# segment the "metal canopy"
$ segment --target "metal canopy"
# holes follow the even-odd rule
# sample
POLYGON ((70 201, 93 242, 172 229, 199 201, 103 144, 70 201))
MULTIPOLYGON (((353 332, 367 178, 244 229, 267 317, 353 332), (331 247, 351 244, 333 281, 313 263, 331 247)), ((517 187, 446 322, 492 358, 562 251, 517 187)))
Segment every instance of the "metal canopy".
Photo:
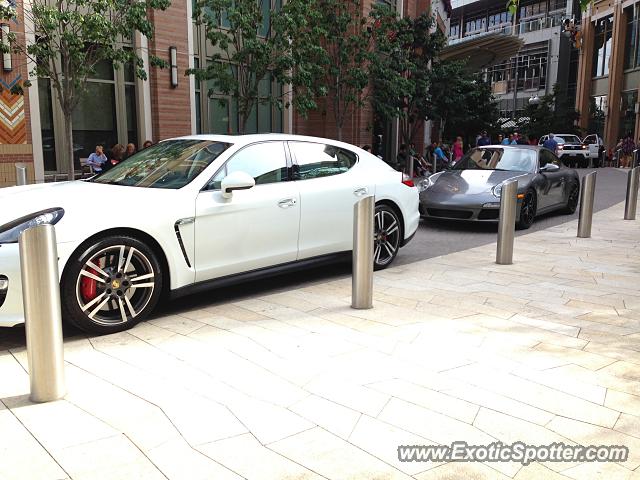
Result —
POLYGON ((467 60, 469 69, 479 71, 483 69, 506 60, 516 55, 522 46, 524 42, 521 38, 513 35, 495 32, 491 32, 453 41, 440 52, 439 58, 445 60, 467 60))

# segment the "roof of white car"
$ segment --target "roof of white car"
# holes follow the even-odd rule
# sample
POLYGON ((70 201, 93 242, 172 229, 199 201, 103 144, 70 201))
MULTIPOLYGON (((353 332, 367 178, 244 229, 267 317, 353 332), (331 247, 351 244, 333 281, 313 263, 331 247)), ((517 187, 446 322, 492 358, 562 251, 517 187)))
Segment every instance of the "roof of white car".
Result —
POLYGON ((351 144, 331 139, 316 137, 298 135, 274 133, 269 133, 265 134, 230 135, 220 135, 208 134, 192 135, 175 138, 172 139, 193 139, 223 142, 238 145, 243 145, 268 140, 278 140, 282 141, 291 140, 305 141, 327 143, 338 146, 343 146, 346 148, 352 148, 357 147, 351 144))

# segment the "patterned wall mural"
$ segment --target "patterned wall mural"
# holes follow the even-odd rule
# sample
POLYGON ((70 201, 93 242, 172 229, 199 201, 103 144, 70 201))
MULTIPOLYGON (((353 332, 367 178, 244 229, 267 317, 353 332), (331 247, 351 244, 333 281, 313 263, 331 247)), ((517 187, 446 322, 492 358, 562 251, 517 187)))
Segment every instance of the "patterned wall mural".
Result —
POLYGON ((23 144, 27 143, 27 133, 24 104, 24 95, 16 95, 11 93, 11 88, 23 79, 18 75, 15 79, 8 83, 0 79, 0 87, 2 90, 0 94, 0 144, 23 144))

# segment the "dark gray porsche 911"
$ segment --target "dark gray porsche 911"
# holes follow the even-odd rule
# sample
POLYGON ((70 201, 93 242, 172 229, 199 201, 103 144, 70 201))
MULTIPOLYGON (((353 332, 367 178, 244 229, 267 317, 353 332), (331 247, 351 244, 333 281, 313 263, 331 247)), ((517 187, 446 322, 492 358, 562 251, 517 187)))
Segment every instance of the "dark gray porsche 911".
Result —
POLYGON ((529 228, 537 215, 555 210, 561 210, 569 214, 574 213, 578 204, 580 189, 579 177, 576 171, 565 167, 555 154, 549 150, 538 146, 528 146, 516 145, 510 146, 495 145, 472 149, 456 163, 454 167, 431 176, 420 183, 420 213, 422 217, 476 221, 497 221, 499 217, 500 196, 502 185, 505 181, 513 179, 518 181, 518 196, 517 227, 521 229, 529 228))

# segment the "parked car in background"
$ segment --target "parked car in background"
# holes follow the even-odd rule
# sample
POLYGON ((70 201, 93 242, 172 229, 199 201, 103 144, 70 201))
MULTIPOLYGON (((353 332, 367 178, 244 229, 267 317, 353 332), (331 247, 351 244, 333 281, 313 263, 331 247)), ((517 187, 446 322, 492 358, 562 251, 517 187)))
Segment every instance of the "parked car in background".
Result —
POLYGON ((11 326, 24 322, 18 243, 20 232, 37 224, 56 224, 63 319, 88 332, 110 333, 128 329, 150 313, 162 297, 175 297, 210 288, 348 257, 353 247, 353 210, 357 199, 375 194, 374 268, 381 269, 391 264, 399 251, 414 235, 419 223, 418 192, 413 183, 372 154, 348 144, 320 138, 270 134, 239 136, 200 135, 167 140, 139 152, 91 180, 6 188, 0 191, 0 238, 0 326, 11 326))
POLYGON ((596 168, 604 166, 605 157, 606 155, 604 143, 603 139, 599 135, 595 134, 585 136, 582 143, 586 145, 589 153, 589 157, 591 161, 591 166, 596 168))
POLYGON ((426 218, 496 222, 499 218, 500 199, 503 183, 514 179, 518 182, 517 199, 518 204, 516 220, 518 228, 525 229, 530 227, 537 215, 556 210, 561 210, 568 214, 574 213, 578 204, 580 184, 577 172, 564 166, 557 156, 548 149, 537 146, 496 146, 477 147, 469 151, 452 169, 430 176, 420 184, 420 214, 426 218))
MULTIPOLYGON (((590 162, 590 158, 589 149, 577 135, 569 134, 554 134, 554 138, 558 144, 556 154, 562 161, 565 165, 571 168, 585 168, 589 166, 590 162)), ((539 145, 541 146, 548 138, 548 134, 539 139, 539 145)))

